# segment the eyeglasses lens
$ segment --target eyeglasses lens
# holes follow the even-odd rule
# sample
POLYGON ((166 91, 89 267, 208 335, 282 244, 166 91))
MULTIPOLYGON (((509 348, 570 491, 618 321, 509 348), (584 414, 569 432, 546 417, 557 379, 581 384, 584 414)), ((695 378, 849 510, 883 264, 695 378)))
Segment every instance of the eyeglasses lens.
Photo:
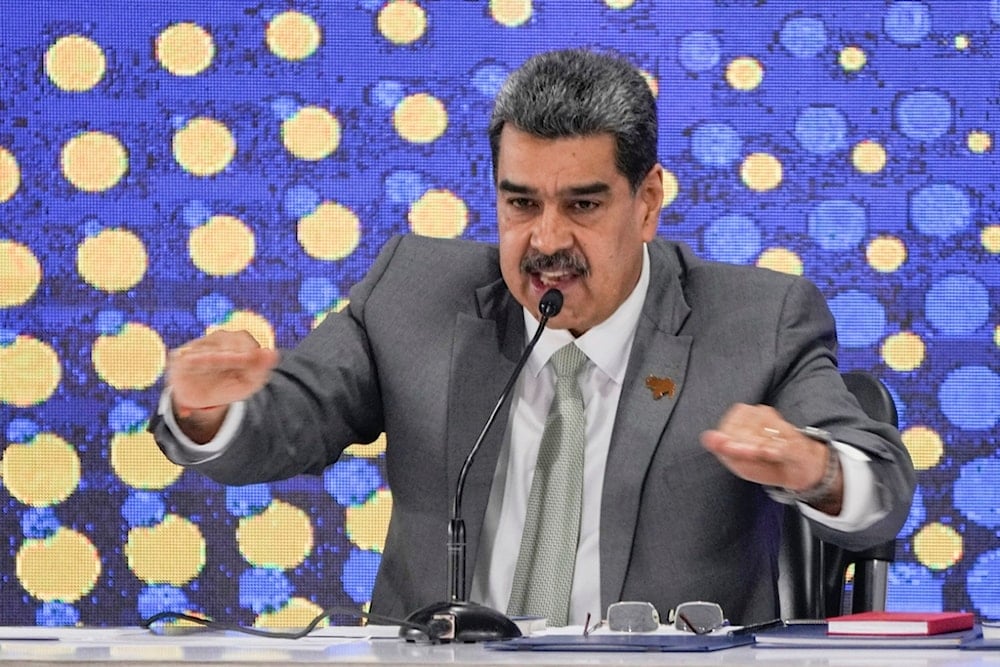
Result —
POLYGON ((705 634, 724 625, 724 615, 720 607, 713 603, 685 603, 678 607, 675 614, 675 627, 680 630, 694 632, 698 634, 705 634))

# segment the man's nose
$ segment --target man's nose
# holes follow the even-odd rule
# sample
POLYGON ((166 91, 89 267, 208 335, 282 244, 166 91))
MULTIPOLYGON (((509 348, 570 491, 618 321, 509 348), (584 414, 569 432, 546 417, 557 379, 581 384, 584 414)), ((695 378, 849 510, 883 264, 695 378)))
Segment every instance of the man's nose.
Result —
POLYGON ((550 255, 558 251, 569 249, 573 244, 570 222, 556 207, 547 206, 535 221, 531 239, 531 244, 534 249, 543 254, 550 255))

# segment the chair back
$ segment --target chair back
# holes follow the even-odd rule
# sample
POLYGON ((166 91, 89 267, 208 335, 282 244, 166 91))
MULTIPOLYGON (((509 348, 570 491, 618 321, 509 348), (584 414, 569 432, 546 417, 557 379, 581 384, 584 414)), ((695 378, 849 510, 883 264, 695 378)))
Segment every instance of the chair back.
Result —
MULTIPOLYGON (((794 506, 788 506, 785 511, 782 542, 779 558, 779 594, 782 618, 798 618, 821 619, 844 613, 845 582, 846 568, 853 563, 855 567, 850 612, 884 610, 887 592, 888 567, 895 557, 895 539, 860 552, 850 551, 822 541, 813 536, 808 522, 794 506)), ((870 418, 898 426, 898 415, 893 398, 883 383, 870 372, 855 370, 842 373, 844 383, 870 418)))

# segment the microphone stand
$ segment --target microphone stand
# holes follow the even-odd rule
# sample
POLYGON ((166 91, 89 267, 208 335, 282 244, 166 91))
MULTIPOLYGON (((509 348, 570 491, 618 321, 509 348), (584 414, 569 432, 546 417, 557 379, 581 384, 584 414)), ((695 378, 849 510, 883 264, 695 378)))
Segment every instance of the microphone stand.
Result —
POLYGON ((497 610, 469 601, 466 589, 466 534, 461 508, 466 477, 476 454, 508 397, 523 367, 540 337, 549 319, 560 312, 563 301, 562 293, 556 289, 550 289, 542 297, 539 304, 540 322, 532 338, 522 353, 510 377, 474 445, 464 462, 458 478, 449 527, 448 554, 449 600, 436 602, 417 610, 407 617, 408 622, 427 629, 426 633, 413 627, 400 628, 400 636, 409 641, 430 641, 434 643, 459 642, 473 642, 503 640, 521 636, 521 632, 514 622, 497 610))

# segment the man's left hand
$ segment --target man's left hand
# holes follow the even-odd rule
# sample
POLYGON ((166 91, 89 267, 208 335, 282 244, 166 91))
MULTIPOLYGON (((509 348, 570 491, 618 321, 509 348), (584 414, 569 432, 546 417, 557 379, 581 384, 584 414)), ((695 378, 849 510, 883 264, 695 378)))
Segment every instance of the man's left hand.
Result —
MULTIPOLYGON (((741 478, 769 486, 779 487, 798 492, 815 488, 824 477, 830 456, 837 456, 836 450, 801 433, 770 406, 736 404, 725 413, 716 429, 705 431, 700 438, 703 446, 715 455, 728 469, 741 478)), ((829 514, 838 514, 842 503, 843 487, 842 474, 838 471, 837 478, 828 499, 816 508, 829 514)))

